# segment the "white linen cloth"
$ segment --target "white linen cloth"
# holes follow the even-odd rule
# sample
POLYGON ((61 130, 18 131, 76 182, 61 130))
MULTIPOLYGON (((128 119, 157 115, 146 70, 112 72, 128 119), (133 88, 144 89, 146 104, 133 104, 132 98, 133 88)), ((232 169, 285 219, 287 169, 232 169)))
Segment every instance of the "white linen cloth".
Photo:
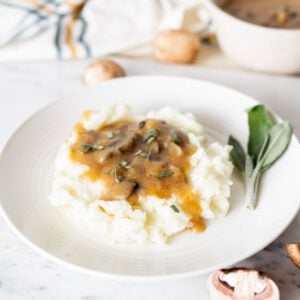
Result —
POLYGON ((103 56, 109 54, 122 52, 138 48, 134 55, 144 54, 147 49, 141 46, 149 46, 157 31, 165 28, 177 29, 181 28, 197 32, 207 25, 207 19, 201 8, 201 0, 0 0, 0 61, 40 60, 71 59, 103 56))

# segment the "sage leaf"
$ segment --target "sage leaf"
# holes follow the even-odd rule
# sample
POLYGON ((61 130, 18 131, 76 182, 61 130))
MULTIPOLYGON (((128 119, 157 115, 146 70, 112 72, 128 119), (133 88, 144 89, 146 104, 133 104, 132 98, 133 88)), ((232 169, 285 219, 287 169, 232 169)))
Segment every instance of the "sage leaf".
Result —
POLYGON ((270 138, 270 134, 268 133, 263 144, 260 152, 257 159, 257 162, 260 162, 262 158, 266 152, 267 149, 269 144, 270 138))
POLYGON ((254 167, 257 163, 258 157, 267 135, 268 135, 269 131, 275 124, 274 120, 268 112, 264 105, 255 105, 248 113, 249 136, 248 145, 248 154, 252 157, 254 167))
POLYGON ((255 193, 254 191, 255 187, 255 185, 253 179, 256 175, 257 171, 259 170, 258 168, 254 169, 253 168, 253 164, 251 158, 247 153, 246 155, 245 167, 244 180, 244 184, 246 191, 246 203, 247 208, 250 208, 254 206, 253 204, 255 201, 254 197, 255 193))
POLYGON ((262 167, 261 168, 262 170, 266 170, 272 166, 283 154, 286 150, 290 142, 292 134, 292 127, 288 122, 285 122, 277 124, 269 131, 269 142, 266 150, 261 159, 262 163, 262 167))
POLYGON ((248 154, 246 154, 245 165, 245 175, 244 173, 245 177, 245 186, 247 186, 247 182, 248 180, 251 176, 253 172, 253 164, 251 158, 248 154))
POLYGON ((232 146, 231 157, 233 163, 243 175, 246 193, 246 206, 250 209, 255 209, 258 197, 261 178, 265 171, 271 167, 284 153, 288 147, 292 136, 292 126, 287 122, 276 124, 272 117, 263 105, 257 105, 248 112, 249 135, 247 153, 245 153, 239 142, 234 137, 229 136, 228 144, 232 146))
POLYGON ((260 165, 257 165, 257 166, 253 171, 252 175, 247 179, 246 186, 246 207, 252 210, 255 209, 257 203, 257 199, 259 190, 259 187, 261 176, 263 173, 260 169, 260 165))
POLYGON ((230 154, 232 162, 237 169, 243 172, 245 171, 245 159, 246 155, 243 148, 239 142, 239 141, 234 138, 234 137, 230 135, 228 140, 228 144, 232 146, 233 148, 230 154))

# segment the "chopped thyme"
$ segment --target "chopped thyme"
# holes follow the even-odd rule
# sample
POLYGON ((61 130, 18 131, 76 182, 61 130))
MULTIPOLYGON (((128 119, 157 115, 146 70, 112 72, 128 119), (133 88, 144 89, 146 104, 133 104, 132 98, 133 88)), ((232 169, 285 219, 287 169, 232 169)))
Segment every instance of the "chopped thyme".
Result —
POLYGON ((83 152, 87 153, 88 152, 92 152, 99 151, 104 149, 104 146, 95 144, 93 145, 87 143, 83 143, 82 142, 81 147, 83 151, 83 152))
POLYGON ((154 141, 158 135, 158 131, 155 129, 149 129, 147 133, 145 134, 143 138, 143 142, 147 142, 147 144, 153 143, 151 142, 154 141))
POLYGON ((129 169, 133 167, 126 161, 124 160, 119 163, 119 164, 122 168, 127 169, 129 169))
POLYGON ((148 152, 146 152, 142 150, 138 150, 135 154, 135 156, 140 156, 144 158, 149 159, 151 158, 152 147, 151 147, 148 152))
POLYGON ((139 129, 142 129, 145 125, 146 122, 145 121, 141 121, 141 123, 140 121, 138 125, 139 129))
POLYGON ((115 183, 116 181, 117 183, 121 181, 122 180, 122 176, 118 174, 117 169, 119 167, 116 167, 112 169, 104 172, 106 174, 113 174, 114 176, 115 183))
POLYGON ((172 208, 174 212, 179 213, 179 211, 177 207, 173 204, 170 206, 171 210, 172 208))
POLYGON ((168 177, 174 175, 174 172, 170 170, 166 170, 168 171, 161 171, 157 173, 157 177, 161 178, 168 177))
POLYGON ((108 131, 106 134, 106 135, 108 139, 112 139, 113 137, 113 132, 112 131, 108 131))
POLYGON ((171 133, 170 138, 170 140, 174 143, 179 145, 180 143, 181 145, 181 140, 177 133, 173 132, 175 133, 171 133))
POLYGON ((149 160, 151 157, 152 148, 151 146, 147 154, 147 159, 149 160))
POLYGON ((140 150, 138 150, 135 154, 135 156, 140 156, 144 158, 147 158, 147 152, 140 150))

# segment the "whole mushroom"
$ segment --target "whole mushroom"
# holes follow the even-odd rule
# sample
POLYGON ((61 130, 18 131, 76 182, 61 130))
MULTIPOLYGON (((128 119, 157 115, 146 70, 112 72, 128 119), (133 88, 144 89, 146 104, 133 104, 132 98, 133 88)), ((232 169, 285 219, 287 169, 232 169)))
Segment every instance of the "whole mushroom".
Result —
POLYGON ((99 60, 94 62, 89 65, 88 66, 85 71, 82 79, 84 84, 88 85, 96 83, 100 81, 107 80, 120 77, 124 77, 126 75, 125 72, 121 66, 115 62, 111 60, 99 60))
POLYGON ((233 269, 221 270, 212 273, 209 277, 207 283, 210 299, 211 300, 255 300, 280 300, 279 290, 275 282, 271 279, 265 274, 256 270, 248 269, 240 268, 242 269, 234 268, 233 269))
POLYGON ((153 44, 154 56, 157 60, 164 62, 183 63, 183 64, 192 63, 196 58, 199 52, 200 48, 200 38, 194 34, 190 32, 183 30, 166 30, 158 33, 154 40, 153 44))

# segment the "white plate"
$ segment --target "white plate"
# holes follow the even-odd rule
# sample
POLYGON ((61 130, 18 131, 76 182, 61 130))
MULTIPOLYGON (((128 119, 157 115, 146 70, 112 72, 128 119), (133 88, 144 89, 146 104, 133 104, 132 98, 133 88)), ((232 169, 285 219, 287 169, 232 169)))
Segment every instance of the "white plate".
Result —
POLYGON ((66 138, 71 128, 84 110, 92 108, 99 109, 103 106, 116 101, 128 102, 139 114, 166 105, 178 107, 182 112, 193 112, 214 137, 225 143, 228 135, 232 134, 245 143, 247 136, 247 117, 245 110, 258 103, 247 96, 227 88, 203 81, 174 77, 146 77, 132 77, 109 81, 90 88, 85 88, 76 93, 50 105, 33 116, 18 129, 4 148, 0 161, 0 196, 3 215, 15 233, 29 245, 53 260, 87 273, 122 279, 151 279, 174 278, 206 273, 213 270, 233 264, 255 253, 271 242, 287 227, 298 211, 300 202, 299 181, 300 151, 298 142, 294 136, 287 152, 268 172, 263 179, 258 207, 255 211, 250 211, 245 208, 243 187, 238 178, 234 178, 231 201, 231 210, 226 217, 209 223, 205 232, 197 235, 189 232, 183 233, 166 245, 137 245, 109 244, 91 237, 76 229, 60 215, 58 210, 50 206, 48 198, 52 182, 54 159, 60 145, 66 138))

